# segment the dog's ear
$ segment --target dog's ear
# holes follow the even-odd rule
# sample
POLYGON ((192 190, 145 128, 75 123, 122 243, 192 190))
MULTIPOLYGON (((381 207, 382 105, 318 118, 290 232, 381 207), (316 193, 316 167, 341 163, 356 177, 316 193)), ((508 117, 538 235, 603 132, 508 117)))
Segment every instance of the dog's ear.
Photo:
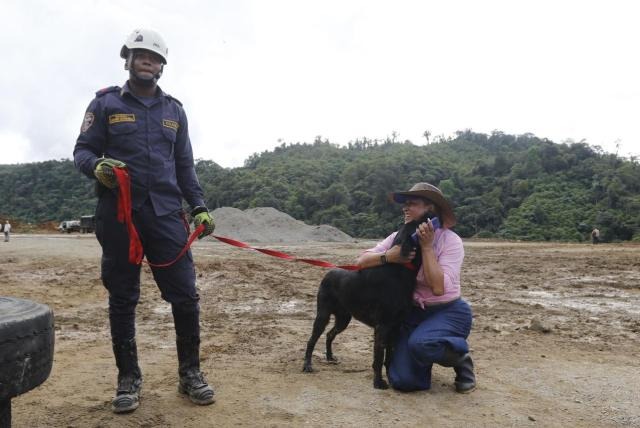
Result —
POLYGON ((427 222, 434 217, 437 217, 433 214, 431 213, 427 213, 420 219, 419 224, 427 222))
POLYGON ((401 245, 401 254, 406 257, 407 256, 414 250, 415 246, 415 245, 410 237, 409 238, 404 240, 401 245))
POLYGON ((418 223, 413 221, 409 223, 404 224, 398 232, 398 242, 401 246, 401 254, 405 257, 409 255, 412 250, 417 246, 412 237, 412 234, 416 232, 418 223))
POLYGON ((398 228, 396 235, 394 238, 392 245, 399 245, 403 242, 404 234, 404 230, 406 229, 405 224, 401 224, 398 228))

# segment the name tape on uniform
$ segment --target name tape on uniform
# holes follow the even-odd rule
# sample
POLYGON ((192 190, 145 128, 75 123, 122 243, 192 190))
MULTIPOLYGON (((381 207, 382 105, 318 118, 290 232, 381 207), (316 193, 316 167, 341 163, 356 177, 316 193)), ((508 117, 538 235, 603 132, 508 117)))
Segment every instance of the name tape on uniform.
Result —
POLYGON ((108 121, 109 125, 124 122, 134 122, 136 121, 135 116, 135 114, 126 114, 120 113, 122 114, 115 114, 111 115, 108 117, 108 121))
POLYGON ((166 119, 163 119, 163 126, 174 130, 177 131, 179 127, 179 123, 175 121, 166 119))

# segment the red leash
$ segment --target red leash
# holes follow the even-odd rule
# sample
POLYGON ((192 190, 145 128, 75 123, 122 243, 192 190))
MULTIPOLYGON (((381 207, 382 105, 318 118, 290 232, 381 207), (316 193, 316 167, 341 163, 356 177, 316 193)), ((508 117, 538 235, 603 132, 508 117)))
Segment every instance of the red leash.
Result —
MULTIPOLYGON (((132 219, 131 208, 130 178, 126 168, 114 167, 113 169, 119 186, 117 216, 118 221, 126 225, 129 235, 129 262, 137 265, 142 263, 144 255, 143 248, 136 229, 132 219)), ((210 235, 218 240, 233 246, 250 249, 275 257, 288 260, 301 262, 317 266, 329 268, 338 268, 348 270, 361 270, 357 265, 335 265, 325 261, 310 259, 298 258, 282 252, 274 250, 252 247, 245 243, 222 236, 210 235)), ((170 266, 179 260, 188 250, 194 241, 205 229, 205 225, 200 225, 190 236, 187 243, 175 259, 165 263, 157 264, 146 261, 149 266, 156 267, 166 267, 170 266)))
MULTIPOLYGON (((113 170, 119 185, 117 215, 118 221, 126 225, 129 235, 129 262, 138 265, 143 262, 144 252, 140 239, 132 219, 132 214, 130 186, 130 178, 126 168, 114 167, 113 170)), ((188 250, 199 234, 205 229, 205 225, 200 225, 190 236, 187 243, 176 257, 172 261, 158 264, 145 261, 149 266, 156 267, 167 267, 177 262, 188 250)))
POLYGON ((129 262, 136 265, 141 264, 143 256, 143 248, 136 229, 132 221, 131 206, 130 179, 127 169, 119 167, 112 167, 119 186, 117 212, 117 218, 119 222, 124 223, 127 228, 129 235, 129 262))
MULTIPOLYGON (((356 265, 336 265, 325 261, 313 259, 300 258, 275 250, 252 247, 245 243, 228 238, 214 235, 210 235, 220 241, 236 247, 251 249, 271 256, 293 261, 301 262, 316 266, 328 268, 336 268, 354 271, 361 270, 362 268, 356 265)), ((412 263, 409 262, 401 264, 411 270, 416 270, 416 268, 412 263)))
POLYGON ((337 265, 324 261, 312 259, 300 258, 275 250, 252 247, 245 243, 232 239, 214 235, 210 235, 220 241, 237 247, 250 249, 278 258, 310 264, 316 266, 328 268, 336 268, 355 271, 356 270, 360 270, 360 267, 356 265, 337 265))

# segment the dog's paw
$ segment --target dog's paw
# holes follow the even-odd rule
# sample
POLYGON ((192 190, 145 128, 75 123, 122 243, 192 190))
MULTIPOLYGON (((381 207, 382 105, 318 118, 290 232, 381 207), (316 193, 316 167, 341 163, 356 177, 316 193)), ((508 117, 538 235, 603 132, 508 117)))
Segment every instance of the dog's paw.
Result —
POLYGON ((384 380, 382 379, 378 379, 380 380, 374 380, 374 381, 373 385, 375 389, 380 389, 384 390, 389 388, 389 387, 388 383, 384 380))
POLYGON ((326 359, 329 364, 338 364, 339 362, 339 360, 334 356, 327 356, 327 358, 326 359))
POLYGON ((302 371, 305 373, 312 373, 314 371, 311 364, 305 364, 303 367, 302 371))

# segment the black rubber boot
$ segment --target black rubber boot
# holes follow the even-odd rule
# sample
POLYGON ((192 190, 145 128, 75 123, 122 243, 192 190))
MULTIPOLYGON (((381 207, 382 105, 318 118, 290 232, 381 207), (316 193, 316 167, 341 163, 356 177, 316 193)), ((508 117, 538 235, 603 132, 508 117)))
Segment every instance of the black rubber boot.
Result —
POLYGON ((437 362, 440 365, 446 367, 455 367, 463 363, 465 357, 469 354, 463 354, 456 352, 448 345, 446 345, 442 360, 437 362))
POLYGON ((476 387, 475 376, 473 370, 473 363, 469 353, 460 354, 454 351, 447 345, 444 352, 443 359, 437 363, 446 367, 453 367, 456 374, 455 381, 455 387, 457 392, 462 393, 471 393, 476 387))
POLYGON ((0 428, 11 428, 11 401, 10 397, 5 399, 0 399, 0 428))
POLYGON ((142 376, 138 364, 136 339, 134 338, 124 342, 113 342, 113 349, 118 369, 118 383, 116 395, 112 401, 112 411, 115 413, 124 413, 131 412, 138 408, 139 402, 139 397, 142 386, 142 376))
POLYGON ((472 360, 468 353, 463 356, 462 362, 455 366, 454 370, 456 374, 455 381, 455 387, 457 392, 462 393, 469 393, 476 389, 476 381, 473 369, 474 368, 472 360))
POLYGON ((203 373, 200 371, 199 350, 200 341, 199 337, 195 336, 182 337, 178 336, 176 341, 179 364, 179 392, 188 395, 190 400, 194 403, 200 405, 206 405, 214 403, 214 390, 208 385, 203 373))

